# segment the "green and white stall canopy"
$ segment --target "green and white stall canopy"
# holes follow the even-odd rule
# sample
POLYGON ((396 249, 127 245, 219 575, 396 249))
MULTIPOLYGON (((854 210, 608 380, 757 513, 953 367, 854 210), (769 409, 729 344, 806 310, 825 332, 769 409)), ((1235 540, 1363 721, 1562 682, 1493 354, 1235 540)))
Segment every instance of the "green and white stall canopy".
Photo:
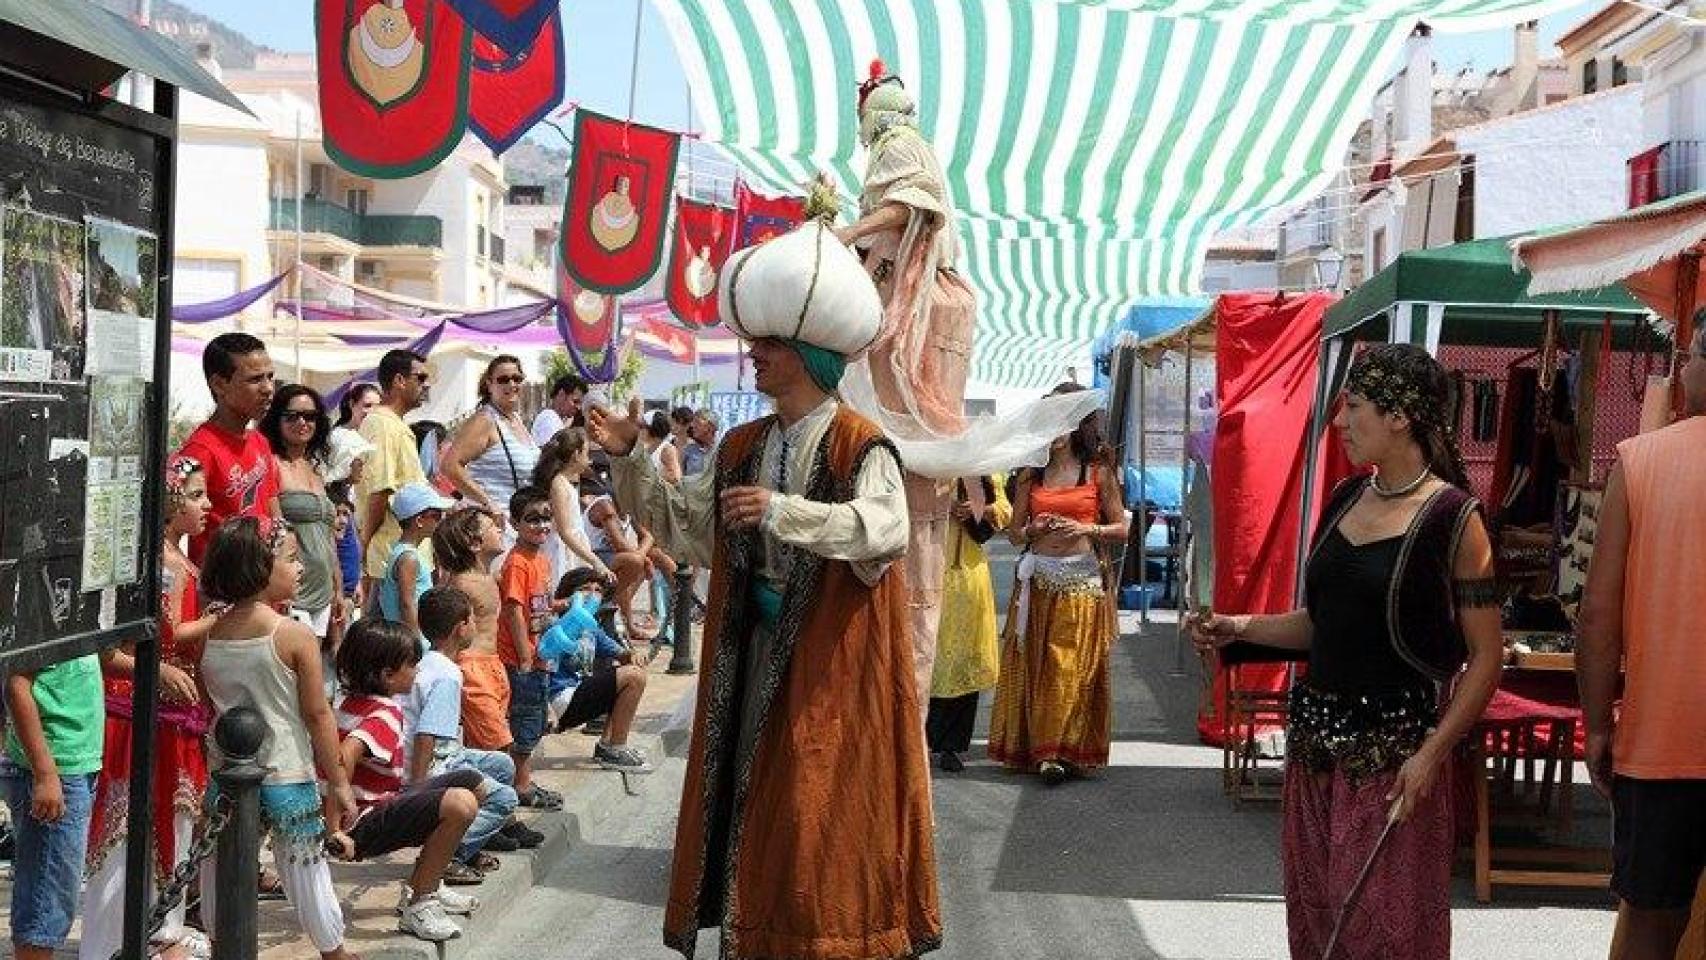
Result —
POLYGON ((1209 241, 1221 230, 1256 223, 1323 190, 1337 171, 1350 138, 1419 17, 1440 29, 1473 29, 1525 20, 1568 5, 1568 0, 781 0, 651 0, 671 34, 703 121, 700 137, 723 148, 757 185, 775 192, 796 192, 820 169, 833 175, 847 196, 857 196, 864 154, 857 141, 856 86, 873 58, 881 58, 918 99, 922 128, 941 156, 961 218, 966 251, 961 266, 981 297, 974 378, 1008 386, 1045 386, 1070 362, 1086 363, 1088 343, 1136 297, 1194 293, 1209 241))

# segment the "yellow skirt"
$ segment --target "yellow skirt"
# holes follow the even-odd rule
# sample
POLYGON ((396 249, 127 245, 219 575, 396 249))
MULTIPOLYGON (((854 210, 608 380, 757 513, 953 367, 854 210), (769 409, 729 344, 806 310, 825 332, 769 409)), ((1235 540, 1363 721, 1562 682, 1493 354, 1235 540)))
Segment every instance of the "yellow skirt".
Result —
POLYGON ((934 698, 953 698, 995 687, 999 675, 1000 659, 994 595, 988 565, 980 547, 971 542, 970 548, 977 551, 975 558, 963 557, 967 562, 947 566, 944 578, 940 626, 930 695, 934 698))
POLYGON ((1027 556, 1020 564, 1021 588, 1010 603, 988 749, 990 757, 1014 769, 1031 770, 1044 761, 1057 761, 1083 769, 1107 764, 1111 724, 1110 647, 1117 630, 1115 614, 1095 557, 1055 558, 1027 556))

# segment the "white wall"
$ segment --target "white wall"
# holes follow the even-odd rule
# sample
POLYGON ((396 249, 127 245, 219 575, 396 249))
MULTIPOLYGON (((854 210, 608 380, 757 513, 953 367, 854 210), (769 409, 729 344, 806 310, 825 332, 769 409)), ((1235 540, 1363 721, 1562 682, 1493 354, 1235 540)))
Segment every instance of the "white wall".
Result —
POLYGON ((1699 37, 1699 31, 1685 31, 1683 35, 1645 61, 1643 146, 1651 147, 1674 140, 1706 140, 1706 38, 1699 37))
POLYGON ((1230 260, 1211 257, 1205 261, 1199 282, 1201 292, 1216 293, 1232 291, 1267 290, 1277 289, 1280 284, 1278 263, 1272 259, 1263 260, 1253 259, 1230 260))
POLYGON ((1459 154, 1475 157, 1475 237, 1488 238, 1608 216, 1627 208, 1627 160, 1642 149, 1644 142, 1641 85, 1630 85, 1591 95, 1456 133, 1459 154))

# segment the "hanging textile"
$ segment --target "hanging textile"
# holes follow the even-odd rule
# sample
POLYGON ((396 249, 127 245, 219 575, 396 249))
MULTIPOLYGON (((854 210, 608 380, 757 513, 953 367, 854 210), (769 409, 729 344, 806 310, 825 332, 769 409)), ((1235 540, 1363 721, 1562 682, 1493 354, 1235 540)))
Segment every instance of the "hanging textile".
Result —
POLYGON ((790 231, 805 221, 805 198, 789 196, 771 197, 756 192, 742 180, 737 180, 735 186, 737 230, 733 249, 737 251, 763 242, 790 231))
POLYGON ((692 332, 665 320, 648 318, 631 326, 630 340, 633 347, 647 357, 686 366, 693 365, 700 360, 696 341, 692 332))
POLYGON ((226 318, 239 313, 270 293, 292 272, 288 267, 284 272, 259 285, 220 300, 196 304, 174 305, 170 308, 173 323, 198 324, 226 318))
POLYGON ((564 40, 560 13, 553 9, 529 45, 512 54, 484 35, 475 37, 470 85, 469 129, 496 154, 504 153, 553 110, 564 99, 565 69, 564 40))
POLYGON ((611 118, 582 109, 577 111, 574 151, 569 178, 570 187, 561 228, 561 261, 576 286, 600 294, 618 294, 639 288, 650 278, 662 258, 669 198, 672 193, 679 142, 678 134, 611 118))
POLYGON ((666 288, 667 300, 676 317, 686 326, 697 329, 713 326, 719 322, 717 290, 718 274, 732 250, 734 211, 724 207, 678 197, 675 232, 666 288))
POLYGON ((480 35, 506 53, 517 54, 525 52, 537 37, 543 23, 559 10, 560 0, 447 0, 457 13, 480 35))
POLYGON ((465 130, 473 33, 445 0, 316 0, 318 87, 325 150, 341 168, 365 176, 387 180, 412 176, 434 167, 459 144, 465 130))
MULTIPOLYGON (((1213 610, 1229 613, 1281 613, 1294 607, 1307 442, 1319 364, 1321 320, 1334 298, 1324 295, 1279 298, 1266 294, 1223 294, 1216 302, 1216 373, 1219 408, 1213 451, 1213 610)), ((1238 677, 1240 689, 1285 690, 1287 671, 1283 664, 1260 662, 1262 651, 1237 644, 1224 650, 1223 663, 1244 662, 1238 677)), ((1229 672, 1218 671, 1212 698, 1198 718, 1199 735, 1206 743, 1220 742, 1229 672)), ((1321 483, 1330 483, 1335 477, 1318 474, 1321 483)), ((1335 472, 1322 464, 1322 474, 1335 472)))
POLYGON ((572 361, 580 374, 591 383, 607 383, 613 381, 618 368, 619 309, 614 295, 602 294, 580 288, 560 264, 558 272, 558 298, 555 309, 557 328, 572 361))

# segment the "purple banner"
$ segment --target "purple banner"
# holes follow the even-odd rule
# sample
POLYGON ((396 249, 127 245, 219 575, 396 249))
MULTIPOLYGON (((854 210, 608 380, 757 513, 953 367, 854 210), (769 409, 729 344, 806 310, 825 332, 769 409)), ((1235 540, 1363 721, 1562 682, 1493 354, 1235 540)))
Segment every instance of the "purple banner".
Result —
MULTIPOLYGON (((340 403, 343 396, 354 385, 361 382, 377 382, 377 369, 367 369, 349 378, 326 396, 325 401, 328 407, 335 407, 340 403)), ((408 345, 407 349, 423 357, 428 356, 438 343, 445 330, 445 324, 441 323, 432 330, 408 345)))
POLYGON ((173 323, 198 324, 205 323, 235 315, 270 293, 292 272, 288 269, 282 273, 261 285, 220 300, 206 303, 185 305, 173 305, 170 311, 173 323))

